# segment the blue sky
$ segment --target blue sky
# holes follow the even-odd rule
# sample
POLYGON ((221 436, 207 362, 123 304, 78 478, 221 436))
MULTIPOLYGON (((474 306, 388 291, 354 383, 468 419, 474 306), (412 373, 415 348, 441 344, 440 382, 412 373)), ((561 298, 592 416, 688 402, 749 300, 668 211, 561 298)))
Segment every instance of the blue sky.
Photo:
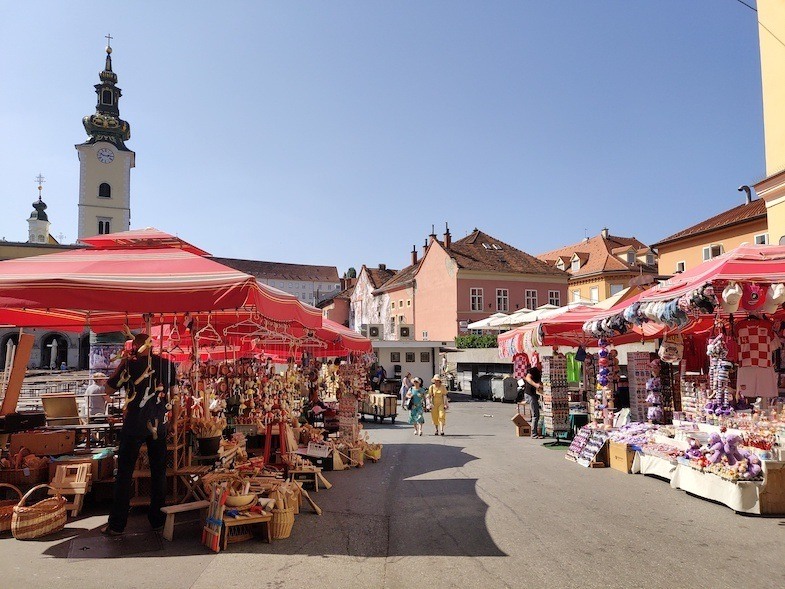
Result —
POLYGON ((76 237, 78 162, 74 145, 86 139, 80 118, 94 111, 96 78, 103 65, 105 33, 113 34, 114 64, 123 93, 120 115, 130 123, 137 164, 132 173, 132 228, 153 226, 182 236, 217 255, 348 267, 384 263, 393 268, 407 265, 412 244, 422 244, 433 223, 441 233, 446 220, 457 238, 476 227, 533 254, 577 241, 602 229, 651 243, 744 200, 736 188, 765 176, 757 14, 733 0, 489 2, 434 1, 105 3, 16 2, 0 9, 0 195, 4 202, 0 238, 24 240, 39 171, 47 178, 44 194, 54 234, 76 237))

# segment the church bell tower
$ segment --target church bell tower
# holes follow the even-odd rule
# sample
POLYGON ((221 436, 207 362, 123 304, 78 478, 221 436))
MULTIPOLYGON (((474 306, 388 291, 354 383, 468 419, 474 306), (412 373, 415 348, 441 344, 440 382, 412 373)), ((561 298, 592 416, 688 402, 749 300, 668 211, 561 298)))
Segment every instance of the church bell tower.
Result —
POLYGON ((130 125, 119 117, 119 100, 122 95, 121 89, 116 86, 117 76, 112 69, 111 35, 107 36, 105 69, 99 73, 100 84, 95 85, 97 100, 96 113, 83 118, 83 124, 89 139, 76 146, 80 163, 78 235, 79 239, 96 235, 130 230, 130 171, 135 165, 135 153, 126 147, 125 142, 130 139, 130 125))

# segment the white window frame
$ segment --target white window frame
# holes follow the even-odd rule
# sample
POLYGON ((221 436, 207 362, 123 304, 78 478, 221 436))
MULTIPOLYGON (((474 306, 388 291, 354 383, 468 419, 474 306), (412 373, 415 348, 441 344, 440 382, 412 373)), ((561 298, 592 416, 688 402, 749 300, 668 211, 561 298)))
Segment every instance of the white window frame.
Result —
POLYGON ((576 257, 577 258, 575 258, 571 260, 570 271, 575 272, 580 271, 581 263, 580 259, 576 257))
POLYGON ((635 264, 636 260, 636 256, 634 251, 629 251, 627 252, 626 253, 626 260, 628 264, 633 265, 635 264))
POLYGON ((581 298, 581 295, 580 290, 573 290, 572 293, 572 302, 579 302, 581 298))
POLYGON ((525 307, 533 310, 537 308, 538 304, 538 295, 537 290, 531 289, 525 289, 525 307))
POLYGON ((391 301, 391 310, 394 310, 396 308, 396 304, 395 301, 391 301))
POLYGON ((428 341, 428 331, 422 331, 421 333, 423 342, 424 341, 428 341))
POLYGON ((484 304, 484 295, 483 288, 479 287, 470 287, 470 311, 482 311, 484 304))
POLYGON ((98 230, 98 234, 102 235, 111 233, 111 223, 112 219, 107 217, 97 217, 98 230))
POLYGON ((556 290, 548 290, 548 300, 549 304, 559 307, 561 306, 560 301, 560 291, 556 290))
POLYGON ((754 236, 754 243, 757 245, 768 245, 769 243, 769 234, 767 233, 761 233, 763 234, 758 234, 754 236), (761 242, 758 238, 762 238, 761 242))
POLYGON ((556 264, 556 268, 563 271, 565 270, 565 266, 564 262, 561 258, 557 260, 556 264))
POLYGON ((496 307, 498 312, 509 312, 509 289, 497 288, 496 291, 496 307))
POLYGON ((609 288, 610 297, 611 296, 613 296, 624 290, 624 285, 622 284, 611 284, 609 288))
POLYGON ((589 300, 595 303, 599 302, 599 288, 598 286, 594 286, 589 288, 589 300))
POLYGON ((407 299, 406 303, 407 308, 410 308, 411 307, 411 303, 412 303, 411 299, 407 299))
POLYGON ((675 272, 684 272, 686 269, 686 261, 681 260, 683 261, 677 261, 676 264, 676 268, 675 272))
POLYGON ((704 247, 702 251, 703 255, 703 262, 714 258, 724 253, 724 248, 722 244, 711 244, 711 245, 704 247), (718 253, 713 253, 716 247, 718 253))
POLYGON ((655 262, 655 257, 653 254, 649 253, 650 254, 646 254, 646 264, 650 266, 653 266, 655 262))

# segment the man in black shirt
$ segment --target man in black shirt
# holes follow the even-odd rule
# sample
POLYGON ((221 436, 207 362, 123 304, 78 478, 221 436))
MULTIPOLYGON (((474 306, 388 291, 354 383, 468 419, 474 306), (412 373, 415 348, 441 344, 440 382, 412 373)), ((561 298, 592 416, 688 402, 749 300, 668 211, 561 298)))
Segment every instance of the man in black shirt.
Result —
POLYGON ((534 365, 528 369, 524 377, 525 385, 524 390, 527 402, 530 404, 533 419, 532 430, 532 438, 541 438, 539 430, 540 409, 539 400, 539 392, 542 388, 542 380, 541 371, 539 365, 534 365))
POLYGON ((118 460, 113 502, 108 523, 102 530, 104 534, 112 536, 123 534, 128 519, 133 473, 142 443, 147 444, 151 478, 151 491, 148 518, 152 527, 157 530, 163 527, 165 516, 160 510, 165 505, 166 489, 166 458, 167 416, 169 408, 169 395, 176 393, 176 369, 170 361, 152 353, 152 346, 148 334, 139 334, 134 337, 131 355, 123 360, 105 386, 106 396, 121 388, 126 388, 126 399, 122 429, 119 436, 118 460))

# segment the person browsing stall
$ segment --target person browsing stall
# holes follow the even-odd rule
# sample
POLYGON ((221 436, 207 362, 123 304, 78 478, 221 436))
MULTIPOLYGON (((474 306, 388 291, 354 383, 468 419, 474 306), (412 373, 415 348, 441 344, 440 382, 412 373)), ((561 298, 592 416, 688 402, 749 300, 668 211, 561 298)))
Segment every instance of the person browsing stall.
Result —
POLYGON ((530 405, 533 419, 532 428, 532 438, 538 439, 543 437, 539 433, 540 406, 539 401, 542 385, 542 377, 540 365, 538 363, 531 366, 527 371, 523 380, 525 381, 524 392, 526 400, 530 405))
POLYGON ((142 445, 146 443, 151 473, 151 492, 148 519, 154 531, 162 529, 166 517, 160 510, 165 505, 166 488, 166 461, 167 417, 170 407, 169 398, 176 393, 176 371, 173 363, 152 352, 152 343, 147 334, 138 334, 133 339, 130 351, 107 382, 105 386, 105 396, 109 401, 111 393, 124 387, 127 392, 117 458, 117 470, 113 500, 107 525, 101 530, 105 535, 115 536, 123 534, 127 523, 131 495, 132 475, 142 445))

